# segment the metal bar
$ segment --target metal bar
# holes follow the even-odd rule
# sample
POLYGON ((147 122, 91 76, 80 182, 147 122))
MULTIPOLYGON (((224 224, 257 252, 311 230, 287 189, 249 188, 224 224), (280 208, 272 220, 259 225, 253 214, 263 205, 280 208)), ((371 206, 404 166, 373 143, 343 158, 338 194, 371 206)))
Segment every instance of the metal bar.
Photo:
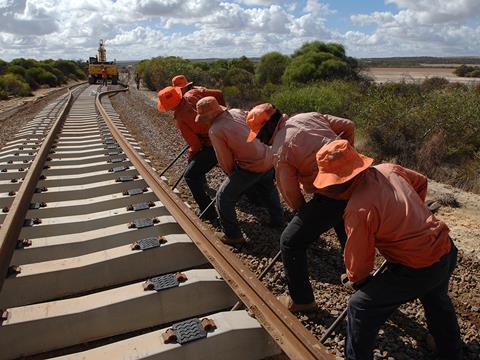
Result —
MULTIPOLYGON (((320 339, 320 341, 322 344, 326 341, 333 331, 337 328, 340 323, 340 322, 344 320, 347 314, 347 308, 345 308, 342 313, 338 316, 332 324, 325 332, 320 339)), ((376 270, 372 276, 374 277, 378 274, 383 271, 383 270, 386 266, 387 262, 388 261, 384 260, 380 267, 376 270)))
MULTIPOLYGON (((73 98, 70 88, 68 90, 68 99, 65 103, 50 131, 43 142, 26 175, 16 195, 0 230, 0 292, 2 288, 16 244, 24 222, 25 215, 27 211, 38 180, 43 170, 43 167, 56 136, 62 125, 73 98)), ((75 86, 82 85, 77 83, 75 86)))
MULTIPOLYGON (((258 277, 258 279, 260 282, 263 278, 269 271, 273 266, 281 255, 281 250, 279 250, 277 254, 275 256, 270 262, 267 266, 261 273, 258 277)), ((242 304, 239 300, 232 308, 230 311, 235 311, 240 309, 242 304)))
POLYGON ((142 177, 175 219, 214 267, 255 317, 289 357, 293 359, 330 359, 334 358, 302 324, 263 285, 255 276, 213 233, 203 225, 201 221, 189 211, 181 199, 172 192, 163 182, 144 159, 140 157, 112 121, 101 104, 101 97, 116 91, 108 91, 98 95, 96 101, 97 107, 117 141, 142 177))
POLYGON ((187 168, 185 168, 182 173, 181 175, 172 187, 172 190, 174 190, 178 185, 184 177, 186 172, 187 168))
POLYGON ((198 217, 201 219, 211 207, 215 202, 216 200, 216 195, 211 201, 207 207, 200 213, 198 217))
POLYGON ((159 175, 160 177, 164 175, 178 160, 189 148, 189 145, 188 145, 183 148, 183 149, 167 166, 159 175))

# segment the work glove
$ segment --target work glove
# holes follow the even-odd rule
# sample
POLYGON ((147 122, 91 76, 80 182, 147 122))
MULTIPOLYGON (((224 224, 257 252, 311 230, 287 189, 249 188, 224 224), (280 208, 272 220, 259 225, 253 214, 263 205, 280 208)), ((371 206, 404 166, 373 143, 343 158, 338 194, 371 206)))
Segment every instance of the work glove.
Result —
POLYGON ((365 284, 369 282, 372 277, 373 276, 369 276, 365 279, 359 282, 354 283, 349 280, 347 274, 345 274, 345 273, 341 275, 341 281, 342 285, 346 287, 348 289, 356 291, 363 287, 365 284))

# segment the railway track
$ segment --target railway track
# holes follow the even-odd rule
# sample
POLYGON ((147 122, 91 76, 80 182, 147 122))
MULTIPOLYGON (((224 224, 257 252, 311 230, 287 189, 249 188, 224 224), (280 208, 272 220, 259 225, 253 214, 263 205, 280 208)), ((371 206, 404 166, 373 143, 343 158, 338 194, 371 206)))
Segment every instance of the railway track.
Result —
POLYGON ((235 256, 198 219, 158 176, 111 106, 108 94, 96 86, 79 86, 46 107, 34 120, 0 151, 0 204, 2 208, 0 236, 0 359, 20 358, 123 359, 261 359, 286 355, 293 359, 328 359, 332 358, 313 336, 275 298, 235 256), (239 299, 247 309, 230 311, 239 299))

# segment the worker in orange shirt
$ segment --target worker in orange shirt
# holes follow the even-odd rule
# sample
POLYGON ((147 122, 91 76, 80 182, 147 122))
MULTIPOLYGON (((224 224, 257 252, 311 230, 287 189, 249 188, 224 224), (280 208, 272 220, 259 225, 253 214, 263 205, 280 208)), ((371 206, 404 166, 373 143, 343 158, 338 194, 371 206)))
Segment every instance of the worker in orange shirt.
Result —
POLYGON ((269 147, 255 139, 251 144, 245 143, 250 131, 245 122, 247 113, 239 109, 227 109, 219 104, 215 97, 205 97, 198 101, 196 106, 197 112, 196 122, 209 125, 209 135, 220 166, 228 176, 217 191, 216 207, 224 234, 218 234, 222 242, 229 245, 242 245, 245 241, 238 224, 235 207, 238 200, 242 194, 254 187, 262 190, 258 192, 270 215, 269 225, 275 227, 283 225, 283 212, 277 191, 275 187, 271 152, 269 147))
MULTIPOLYGON (((199 99, 208 96, 214 96, 220 104, 225 105, 223 94, 221 90, 208 89, 203 87, 194 87, 187 79, 184 75, 177 75, 172 80, 173 86, 166 87, 158 93, 159 99, 157 106, 158 110, 162 112, 173 110, 174 112, 175 125, 180 131, 183 137, 189 146, 188 157, 188 164, 184 174, 185 180, 199 208, 198 213, 203 212, 211 202, 211 197, 205 192, 206 182, 206 175, 217 163, 215 152, 211 144, 208 134, 209 126, 205 124, 195 122, 196 113, 195 106, 199 99)), ((213 221, 218 217, 214 207, 210 207, 204 216, 206 220, 213 221)))
POLYGON ((345 140, 336 140, 321 148, 316 157, 319 170, 314 184, 324 196, 348 201, 344 214, 345 227, 348 236, 344 252, 346 273, 351 284, 360 289, 350 299, 347 311, 348 320, 345 356, 346 360, 363 359, 372 359, 375 340, 379 329, 390 315, 402 304, 418 298, 422 303, 429 329, 435 341, 439 358, 452 360, 461 359, 462 350, 458 323, 453 305, 448 295, 449 280, 456 264, 457 250, 450 238, 448 226, 436 218, 424 204, 427 191, 427 177, 395 164, 383 164, 372 167, 373 159, 360 154, 345 140), (387 261, 387 269, 373 278, 369 276, 374 266, 376 248, 387 261))
POLYGON ((108 75, 107 71, 105 67, 102 67, 101 73, 102 81, 102 86, 107 86, 108 75))
POLYGON ((313 112, 298 114, 290 118, 282 113, 271 104, 267 103, 254 107, 249 113, 246 120, 251 132, 247 141, 254 141, 257 137, 264 143, 272 146, 276 183, 284 200, 290 208, 297 212, 282 233, 280 240, 280 245, 290 296, 282 296, 278 299, 293 312, 301 311, 308 312, 316 309, 313 292, 309 281, 306 251, 309 245, 324 232, 334 227, 342 247, 346 240, 342 217, 346 201, 330 199, 319 194, 313 183, 318 171, 316 164, 315 154, 325 144, 338 137, 345 139, 354 145, 354 123, 350 120, 330 115, 313 112), (313 198, 307 203, 302 192, 313 194, 313 198))

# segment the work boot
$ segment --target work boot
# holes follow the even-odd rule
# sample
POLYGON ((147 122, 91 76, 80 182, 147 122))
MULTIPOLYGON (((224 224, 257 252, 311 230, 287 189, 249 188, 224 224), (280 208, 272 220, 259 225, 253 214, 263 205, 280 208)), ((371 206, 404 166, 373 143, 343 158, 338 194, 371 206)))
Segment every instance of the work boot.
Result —
POLYGON ((215 235, 219 238, 221 242, 227 245, 234 246, 236 246, 244 244, 246 241, 242 235, 239 236, 241 237, 235 238, 228 238, 224 233, 220 232, 215 232, 215 235))
POLYGON ((305 313, 317 311, 317 305, 314 301, 310 303, 306 304, 298 304, 294 303, 290 296, 286 295, 282 295, 277 297, 278 300, 291 312, 305 312, 305 313))

